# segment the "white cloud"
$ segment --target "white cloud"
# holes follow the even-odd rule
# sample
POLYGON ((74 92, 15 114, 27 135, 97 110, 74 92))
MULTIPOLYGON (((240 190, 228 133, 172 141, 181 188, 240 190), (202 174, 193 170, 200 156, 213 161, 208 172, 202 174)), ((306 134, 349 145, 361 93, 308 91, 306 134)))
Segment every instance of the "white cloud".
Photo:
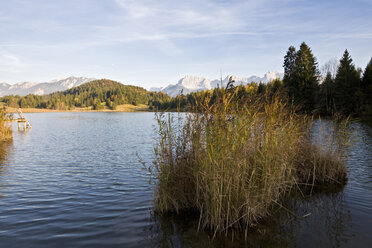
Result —
POLYGON ((19 57, 4 50, 0 49, 0 72, 3 73, 14 73, 18 71, 21 64, 20 65, 20 61, 19 57))
POLYGON ((368 43, 372 38, 369 28, 371 26, 370 7, 365 0, 350 4, 343 1, 336 5, 335 1, 317 2, 286 0, 107 0, 80 0, 50 1, 36 0, 31 2, 25 1, 0 1, 0 77, 29 78, 33 76, 61 73, 58 75, 84 72, 86 74, 94 73, 108 76, 136 78, 143 70, 148 72, 143 77, 151 82, 156 75, 164 81, 168 78, 185 71, 198 71, 202 74, 207 74, 211 71, 228 70, 242 70, 244 75, 248 73, 261 73, 273 67, 281 69, 282 57, 289 45, 297 45, 303 41, 309 42, 320 61, 338 55, 340 49, 348 48, 360 57, 370 51, 368 43), (110 66, 113 62, 117 66, 115 71, 110 66), (118 67, 129 68, 125 72, 118 67), (103 66, 99 70, 94 66, 103 66), (352 29, 351 33, 344 32, 352 29))
POLYGON ((162 39, 172 38, 176 33, 187 33, 191 35, 215 32, 220 32, 237 31, 243 27, 245 21, 243 17, 243 13, 241 4, 219 4, 208 1, 193 2, 165 1, 143 1, 117 0, 115 1, 123 10, 123 16, 119 18, 119 22, 117 28, 127 32, 124 34, 131 36, 140 33, 140 36, 153 35, 161 35, 162 39))
POLYGON ((115 1, 121 8, 125 10, 127 15, 131 18, 142 18, 147 17, 151 15, 155 12, 155 9, 138 1, 126 0, 115 0, 115 1))

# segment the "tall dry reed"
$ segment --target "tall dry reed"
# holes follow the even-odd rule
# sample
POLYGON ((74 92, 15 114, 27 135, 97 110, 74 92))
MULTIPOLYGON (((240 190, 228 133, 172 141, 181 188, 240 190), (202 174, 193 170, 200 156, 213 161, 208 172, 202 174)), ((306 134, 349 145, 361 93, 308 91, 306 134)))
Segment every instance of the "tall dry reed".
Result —
POLYGON ((328 141, 318 145, 310 135, 314 120, 307 116, 297 114, 292 107, 279 97, 250 99, 244 103, 234 100, 236 95, 233 90, 223 92, 214 103, 208 98, 197 104, 197 112, 182 114, 158 113, 158 141, 155 150, 156 158, 151 169, 156 179, 155 211, 159 213, 195 210, 200 214, 200 228, 208 228, 218 232, 240 229, 246 230, 263 218, 269 215, 273 205, 278 205, 282 196, 300 185, 315 185, 321 183, 343 182, 346 178, 346 170, 341 158, 343 151, 342 142, 335 142, 335 136, 329 135, 328 141))
POLYGON ((8 141, 12 139, 12 131, 11 126, 10 119, 7 112, 5 108, 0 108, 0 142, 4 142, 8 141))

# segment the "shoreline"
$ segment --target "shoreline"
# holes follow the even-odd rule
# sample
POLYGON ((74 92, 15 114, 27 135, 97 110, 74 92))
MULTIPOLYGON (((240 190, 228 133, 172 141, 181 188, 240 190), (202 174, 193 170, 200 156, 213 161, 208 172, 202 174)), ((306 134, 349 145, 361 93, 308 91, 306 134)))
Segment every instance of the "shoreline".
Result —
MULTIPOLYGON (((139 105, 137 106, 129 104, 124 104, 126 105, 118 105, 116 109, 115 110, 107 109, 94 110, 90 107, 86 108, 77 108, 64 110, 54 109, 49 109, 29 108, 21 108, 22 112, 25 113, 38 113, 59 112, 153 112, 149 109, 149 105, 139 105)), ((17 113, 17 108, 8 107, 7 110, 10 113, 17 113)))

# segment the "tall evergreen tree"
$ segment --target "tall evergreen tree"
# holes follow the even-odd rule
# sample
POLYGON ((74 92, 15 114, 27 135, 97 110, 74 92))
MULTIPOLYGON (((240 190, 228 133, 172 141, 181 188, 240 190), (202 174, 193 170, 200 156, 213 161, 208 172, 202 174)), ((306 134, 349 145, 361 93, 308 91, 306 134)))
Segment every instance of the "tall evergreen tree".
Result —
POLYGON ((332 114, 334 111, 334 79, 332 76, 331 72, 328 72, 325 79, 321 85, 320 86, 320 91, 319 104, 320 109, 323 114, 332 114))
POLYGON ((364 73, 363 74, 363 85, 365 85, 367 83, 372 84, 372 58, 371 58, 365 69, 364 73))
POLYGON ((295 70, 296 60, 296 50, 294 46, 290 46, 284 58, 284 66, 283 64, 285 74, 284 76, 285 78, 290 79, 293 75, 295 70))
POLYGON ((312 52, 309 46, 304 42, 300 46, 298 53, 297 51, 296 64, 296 80, 298 80, 300 88, 300 99, 302 100, 304 109, 308 111, 315 109, 316 96, 318 89, 318 79, 320 74, 319 72, 318 65, 317 61, 312 52))
POLYGON ((295 74, 296 62, 296 50, 294 46, 290 46, 288 49, 287 53, 284 58, 284 65, 283 63, 284 70, 284 74, 283 81, 285 86, 288 90, 289 96, 293 99, 296 94, 297 94, 296 89, 298 88, 294 79, 295 74))
POLYGON ((335 79, 335 100, 337 111, 347 114, 357 113, 359 111, 360 103, 357 93, 360 86, 360 72, 357 71, 353 63, 350 55, 347 49, 340 60, 340 65, 339 65, 335 79))
MULTIPOLYGON (((362 84, 362 88, 368 91, 368 90, 372 90, 372 58, 371 59, 367 65, 364 71, 363 75, 362 84)), ((372 100, 372 95, 370 95, 370 99, 368 100, 372 100)))
POLYGON ((362 84, 361 86, 363 94, 362 99, 362 108, 363 113, 361 113, 365 116, 372 117, 372 58, 371 58, 364 71, 363 75, 362 84))
POLYGON ((301 105, 303 111, 308 112, 312 111, 315 107, 316 97, 318 89, 318 82, 319 74, 318 64, 309 46, 304 42, 300 46, 300 48, 297 52, 293 46, 290 47, 284 59, 284 84, 287 89, 290 97, 295 103, 301 105))

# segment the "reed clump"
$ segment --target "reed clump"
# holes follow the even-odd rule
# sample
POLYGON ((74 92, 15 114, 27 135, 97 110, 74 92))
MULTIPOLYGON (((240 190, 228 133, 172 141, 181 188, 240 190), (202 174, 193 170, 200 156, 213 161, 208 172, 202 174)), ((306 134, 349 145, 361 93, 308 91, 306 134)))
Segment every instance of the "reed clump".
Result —
POLYGON ((327 141, 322 143, 314 142, 311 132, 314 121, 311 117, 298 114, 287 102, 278 96, 267 98, 255 98, 236 101, 236 92, 226 90, 216 99, 207 98, 196 104, 197 111, 183 114, 157 114, 158 128, 158 141, 155 150, 156 158, 151 170, 156 179, 155 204, 155 211, 159 213, 186 211, 197 211, 200 215, 199 227, 213 230, 217 233, 233 229, 247 230, 263 218, 269 215, 274 206, 280 205, 279 200, 286 194, 302 185, 312 186, 323 183, 340 183, 346 180, 346 168, 341 158, 344 152, 342 139, 335 141, 336 135, 328 135, 327 141))
POLYGON ((3 107, 4 108, 0 108, 0 142, 5 142, 11 140, 13 136, 12 135, 12 130, 10 121, 10 117, 9 117, 7 112, 5 108, 3 107))

